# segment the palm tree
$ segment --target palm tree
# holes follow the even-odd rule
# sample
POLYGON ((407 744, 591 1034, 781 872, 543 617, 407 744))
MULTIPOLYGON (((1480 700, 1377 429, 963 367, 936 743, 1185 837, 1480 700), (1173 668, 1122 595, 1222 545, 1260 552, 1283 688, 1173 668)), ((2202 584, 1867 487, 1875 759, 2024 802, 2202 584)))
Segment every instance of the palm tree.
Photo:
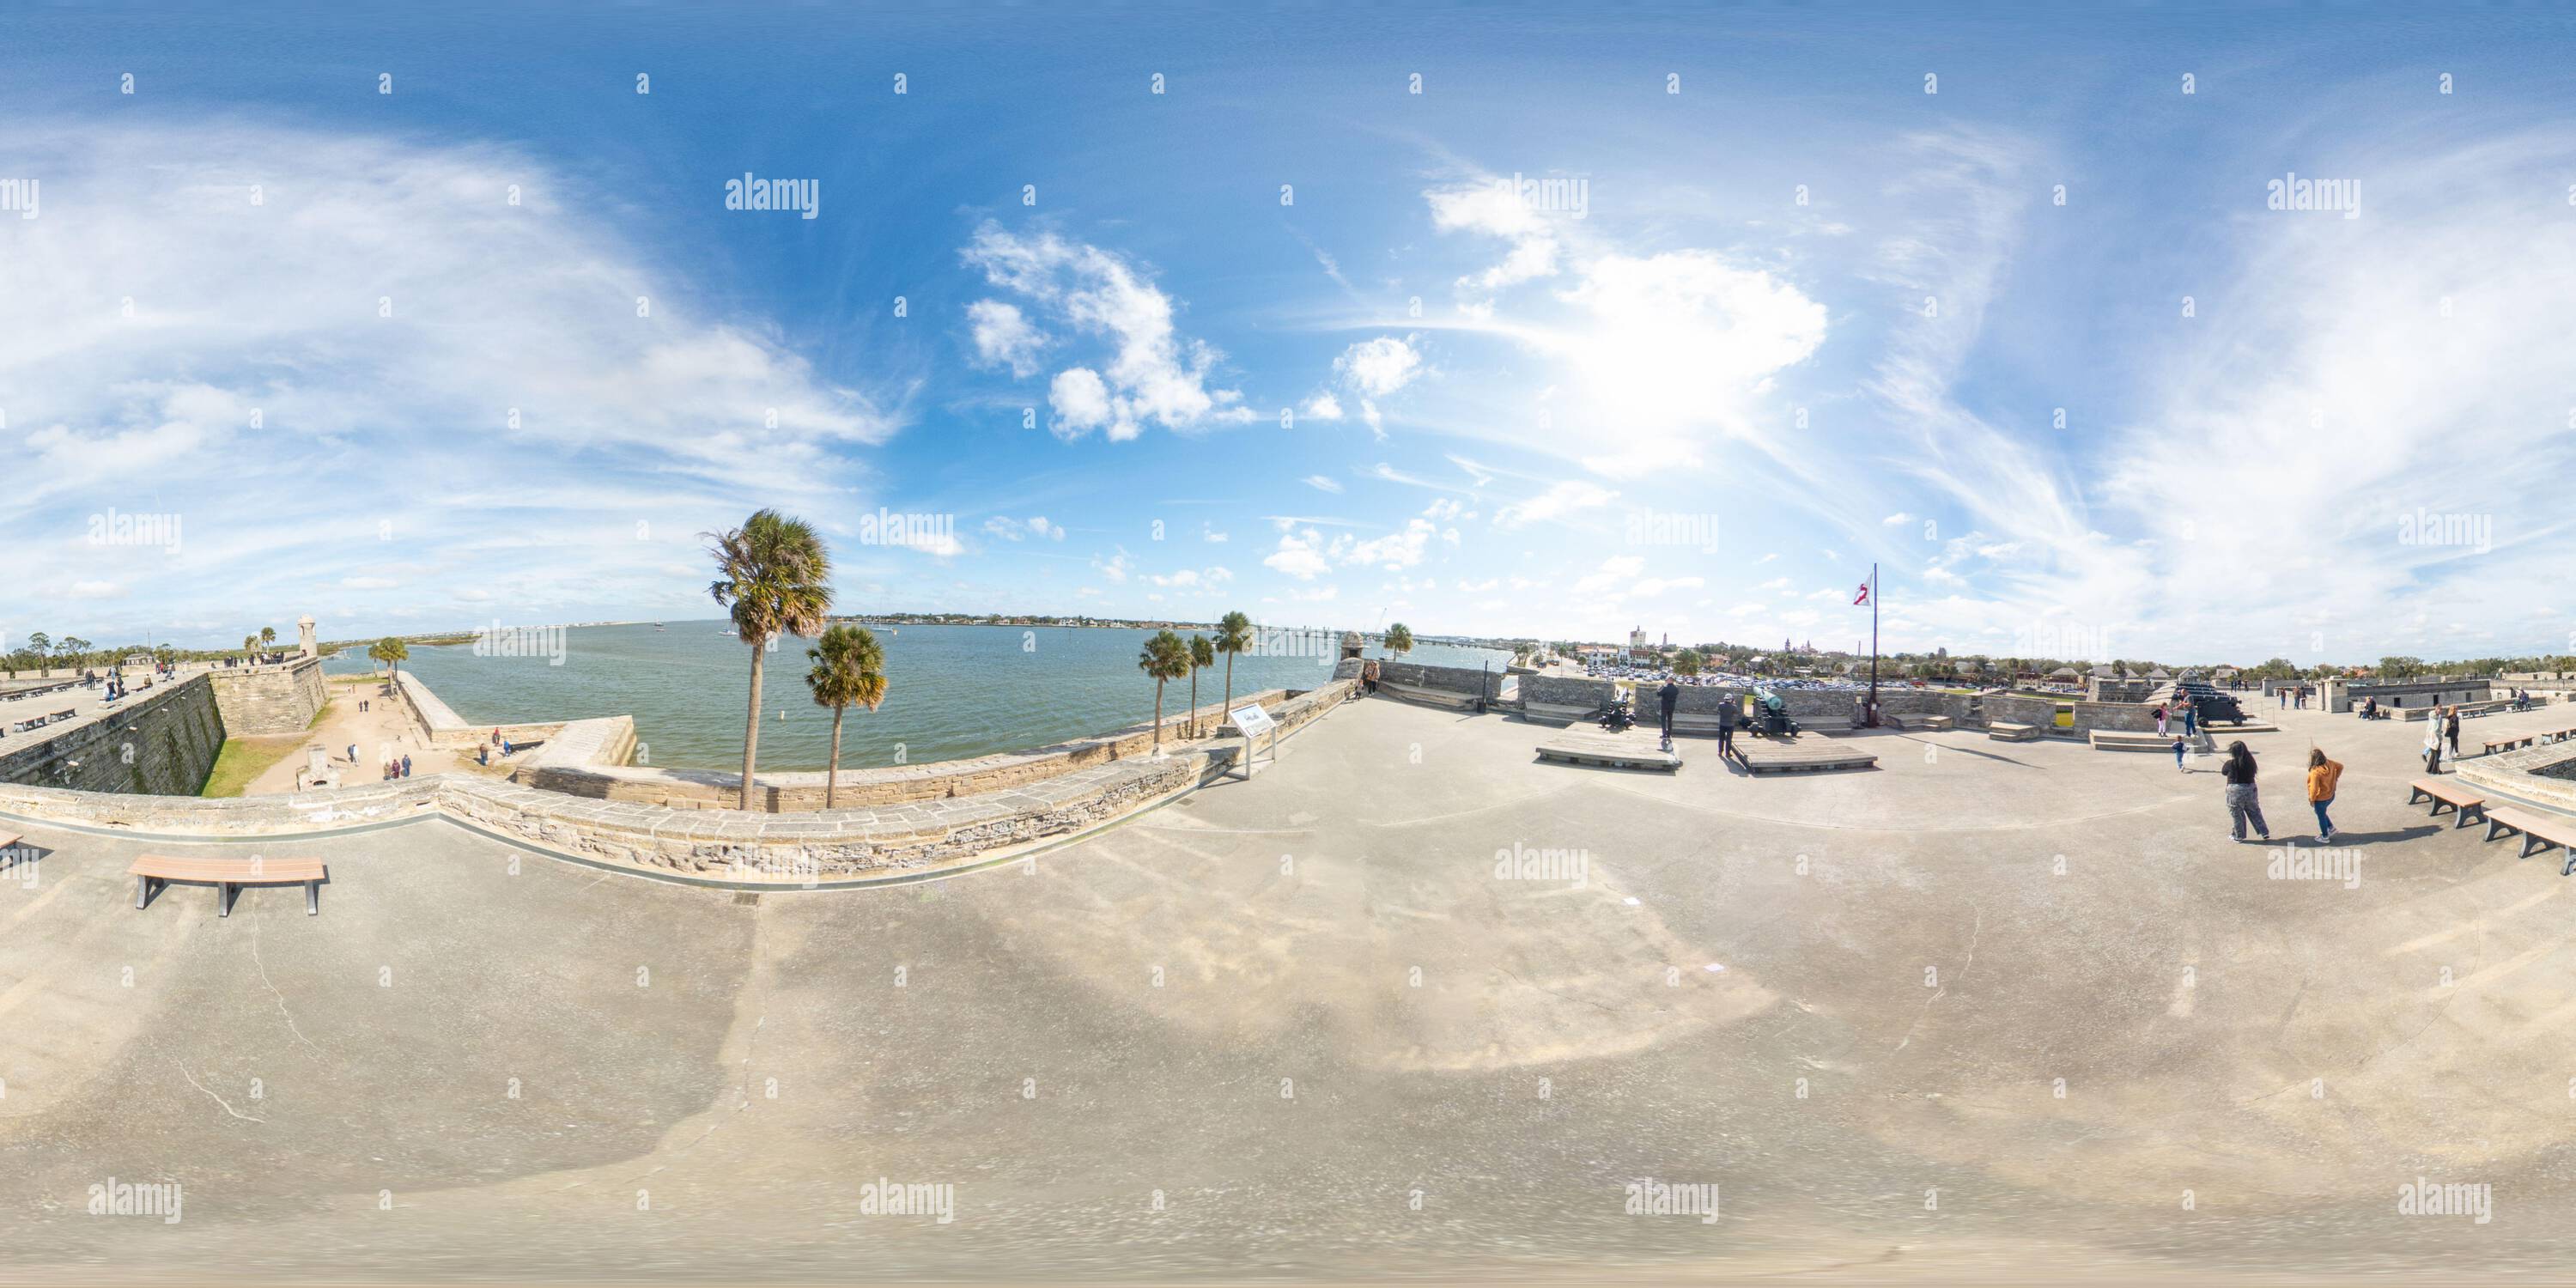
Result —
POLYGON ((888 695, 882 646, 867 629, 837 624, 827 629, 807 655, 815 665, 805 678, 817 704, 831 708, 834 712, 830 761, 827 777, 826 810, 835 806, 837 770, 841 750, 843 717, 847 706, 860 705, 874 712, 888 695))
POLYGON ((275 641, 277 637, 277 632, 274 627, 263 626, 258 633, 260 643, 263 650, 273 647, 275 641))
POLYGON ((41 678, 49 678, 50 674, 49 658, 52 642, 49 636, 43 632, 36 632, 28 635, 27 646, 36 656, 40 664, 41 678))
POLYGON ((765 508, 750 516, 742 527, 721 533, 705 533, 720 576, 709 586, 712 599, 729 609, 738 638, 752 649, 748 712, 738 808, 750 810, 760 716, 764 653, 773 638, 783 632, 809 637, 822 632, 831 606, 830 559, 812 526, 765 508))
POLYGON ((1248 650, 1253 644, 1253 626, 1248 616, 1238 610, 1224 615, 1217 624, 1217 632, 1212 644, 1215 651, 1226 657, 1226 670, 1223 705, 1231 711, 1231 671, 1235 655, 1248 650))
POLYGON ((1384 644, 1389 652, 1399 655, 1409 652, 1414 646, 1415 641, 1411 632, 1407 626, 1401 623, 1395 623, 1388 628, 1384 637, 1384 644))
POLYGON ((1677 674, 1687 677, 1697 676, 1702 672, 1704 659, 1700 653, 1692 649, 1684 649, 1677 654, 1674 660, 1674 669, 1677 674))
POLYGON ((1164 684, 1179 678, 1190 671, 1189 649, 1174 632, 1165 628, 1147 641, 1138 659, 1138 668, 1157 680, 1154 735, 1154 749, 1159 754, 1162 719, 1164 684))
POLYGON ((367 655, 372 659, 386 664, 388 668, 388 692, 393 691, 399 664, 408 658, 408 647, 404 641, 396 637, 384 637, 368 648, 367 655))
POLYGON ((1196 738, 1196 697, 1197 673, 1201 669, 1215 665, 1215 652, 1212 644, 1205 636, 1194 634, 1187 643, 1187 651, 1190 663, 1191 697, 1191 711, 1188 737, 1196 738))
POLYGON ((245 662, 254 661, 258 643, 257 635, 245 635, 242 645, 242 651, 245 662))
POLYGON ((67 636, 56 644, 57 651, 69 659, 74 670, 78 670, 87 651, 91 646, 90 641, 77 637, 67 636))

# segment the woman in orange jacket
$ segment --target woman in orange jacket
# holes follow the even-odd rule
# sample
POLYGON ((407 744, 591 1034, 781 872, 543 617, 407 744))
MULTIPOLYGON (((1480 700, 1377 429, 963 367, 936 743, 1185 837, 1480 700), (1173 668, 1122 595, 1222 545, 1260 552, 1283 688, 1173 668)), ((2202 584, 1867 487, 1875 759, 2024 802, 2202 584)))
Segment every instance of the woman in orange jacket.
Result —
POLYGON ((2328 814, 2328 807, 2334 800, 2338 781, 2344 767, 2326 756, 2321 749, 2311 748, 2307 778, 2307 795, 2317 818, 2321 841, 2331 841, 2336 832, 2328 814))

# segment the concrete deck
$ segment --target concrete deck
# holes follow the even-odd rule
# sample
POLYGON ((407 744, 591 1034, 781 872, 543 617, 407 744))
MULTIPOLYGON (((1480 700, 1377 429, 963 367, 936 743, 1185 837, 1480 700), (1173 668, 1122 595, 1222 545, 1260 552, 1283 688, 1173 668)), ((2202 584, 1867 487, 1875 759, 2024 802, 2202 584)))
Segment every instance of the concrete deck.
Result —
POLYGON ((679 887, 554 861, 436 820, 282 847, 331 865, 320 917, 271 891, 219 921, 201 897, 133 909, 124 865, 154 842, 25 827, 42 860, 0 871, 0 1278, 335 1279, 1315 1279, 1749 1276, 1955 1280, 2558 1273, 2573 1252, 2568 1036, 2576 1020, 2576 883, 2403 804, 2419 765, 2410 726, 2292 711, 2260 756, 2274 835, 2303 831, 2295 761, 2313 735, 2348 765, 2336 814, 2359 882, 2266 879, 2272 849, 2226 842, 2215 762, 2097 755, 2073 740, 2001 745, 1975 731, 1872 734, 1877 773, 1753 778, 1713 760, 1685 776, 1581 774, 1534 761, 1526 723, 1366 701, 1325 716, 1266 769, 1034 860, 944 882, 863 892, 739 894, 679 887), (2397 1187, 2418 1180, 2491 1185, 2494 1219, 2399 1216, 2397 1187), (1719 1184, 1722 1219, 1625 1215, 1627 1184, 1719 1184), (185 1219, 87 1214, 90 1185, 180 1182, 185 1219), (863 1185, 953 1184, 954 1220, 862 1214, 863 1185), (1513 855, 1581 854, 1582 882, 1497 876, 1513 855))

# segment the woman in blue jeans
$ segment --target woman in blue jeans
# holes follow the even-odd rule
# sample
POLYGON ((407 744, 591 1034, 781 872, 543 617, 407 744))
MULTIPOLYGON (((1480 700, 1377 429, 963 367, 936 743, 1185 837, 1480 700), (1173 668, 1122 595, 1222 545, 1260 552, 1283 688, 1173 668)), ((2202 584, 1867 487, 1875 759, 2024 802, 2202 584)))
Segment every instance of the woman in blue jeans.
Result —
POLYGON ((2248 823, 2260 839, 2269 842, 2269 831, 2260 809, 2256 785, 2256 761, 2244 743, 2240 740, 2230 743, 2222 774, 2225 785, 2224 795, 2231 822, 2231 839, 2240 842, 2245 841, 2248 823))

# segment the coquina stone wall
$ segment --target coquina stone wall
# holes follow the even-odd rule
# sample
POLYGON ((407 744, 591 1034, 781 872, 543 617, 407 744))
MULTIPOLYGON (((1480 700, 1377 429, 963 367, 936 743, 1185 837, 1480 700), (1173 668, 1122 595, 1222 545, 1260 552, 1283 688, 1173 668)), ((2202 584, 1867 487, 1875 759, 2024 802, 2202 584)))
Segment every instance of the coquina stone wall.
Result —
POLYGON ((293 734, 307 729, 325 701, 325 687, 320 659, 306 658, 280 666, 208 671, 207 675, 226 730, 233 737, 293 734))
MULTIPOLYGON (((1107 764, 1152 756, 1156 745, 1151 721, 1107 734, 1021 752, 913 765, 842 769, 831 798, 839 808, 950 800, 1020 789, 1107 764)), ((739 774, 724 771, 668 769, 629 764, 635 743, 631 721, 624 717, 570 722, 514 777, 527 786, 595 799, 644 803, 667 809, 734 810, 739 799, 739 774)), ((820 770, 755 774, 754 810, 788 815, 824 809, 827 775, 820 770)), ((1352 685, 1337 681, 1314 691, 1270 690, 1234 696, 1235 707, 1261 704, 1284 734, 1323 714, 1349 695, 1352 685)), ((1230 737, 1235 734, 1222 702, 1198 708, 1197 724, 1230 737)), ((1165 718, 1162 746, 1178 750, 1189 713, 1172 712, 1165 718)))
MULTIPOLYGON (((828 882, 993 860, 1083 832, 1199 785, 1232 770, 1241 744, 1203 742, 1161 757, 1145 755, 1106 760, 1013 788, 963 796, 779 816, 593 798, 460 773, 263 797, 216 800, 0 784, 0 815, 166 835, 227 837, 303 834, 438 815, 593 861, 698 878, 769 884, 828 882)), ((1349 685, 1335 684, 1285 698, 1272 711, 1286 733, 1302 728, 1347 699, 1349 685)), ((587 745, 600 755, 615 755, 620 718, 573 723, 543 756, 570 758, 587 745)))
POLYGON ((112 711, 57 726, 51 737, 0 755, 0 782, 46 786, 90 793, 147 793, 192 797, 203 788, 226 736, 226 723, 207 675, 199 675, 156 689, 112 711))

